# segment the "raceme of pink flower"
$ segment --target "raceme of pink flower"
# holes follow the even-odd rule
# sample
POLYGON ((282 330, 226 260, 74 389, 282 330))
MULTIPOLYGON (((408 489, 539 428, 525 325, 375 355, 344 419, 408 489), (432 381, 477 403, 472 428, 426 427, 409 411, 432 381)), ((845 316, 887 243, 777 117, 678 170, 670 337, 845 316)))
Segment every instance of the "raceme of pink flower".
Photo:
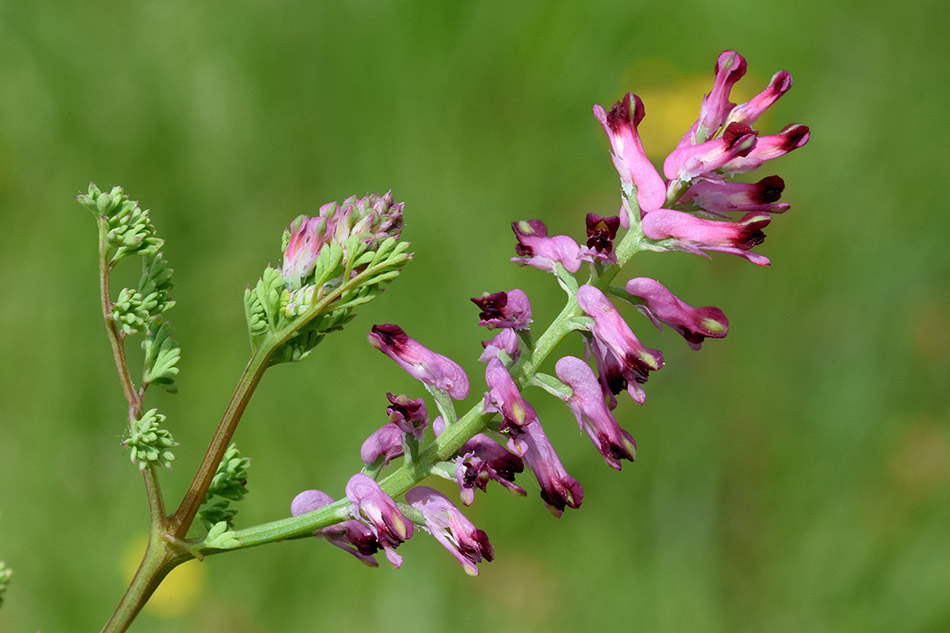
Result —
POLYGON ((701 348, 704 338, 721 338, 726 336, 728 331, 728 320, 719 308, 711 306, 699 308, 694 308, 683 302, 656 280, 642 277, 629 280, 624 288, 631 295, 643 299, 646 303, 636 307, 662 331, 661 322, 666 324, 681 334, 692 349, 697 350, 701 348))
MULTIPOLYGON (((323 537, 332 544, 348 552, 365 564, 377 568, 378 564, 373 555, 379 550, 379 543, 372 531, 357 520, 349 520, 315 531, 314 536, 323 537)), ((305 490, 297 495, 292 502, 291 507, 292 516, 297 516, 317 510, 331 503, 335 500, 324 492, 319 490, 305 490)))
POLYGON ((540 486, 540 495, 546 506, 554 516, 560 517, 566 507, 579 508, 583 498, 583 489, 580 483, 568 474, 539 422, 536 421, 524 427, 522 438, 527 448, 523 456, 524 461, 533 472, 540 486))
MULTIPOLYGON (((594 320, 592 331, 594 339, 594 350, 602 376, 606 381, 612 394, 617 394, 622 387, 616 372, 626 381, 626 388, 634 400, 642 404, 645 398, 645 393, 640 385, 647 381, 649 372, 660 369, 663 365, 662 354, 657 350, 648 349, 642 345, 606 296, 598 288, 585 284, 579 288, 577 295, 578 304, 584 312, 594 320), (609 372, 610 378, 602 375, 609 372)), ((661 210, 652 212, 647 218, 661 210)))
POLYGON ((490 329, 501 328, 528 329, 531 322, 531 306, 526 293, 519 289, 513 289, 507 292, 485 293, 480 297, 471 298, 471 301, 477 305, 481 311, 479 325, 484 326, 490 329))
POLYGON ((373 464, 382 458, 381 466, 387 465, 394 459, 404 454, 403 440, 405 432, 396 424, 391 422, 386 424, 371 434, 364 442, 361 447, 361 460, 366 464, 373 464))
POLYGON ((677 149, 684 146, 703 142, 715 135, 735 105, 730 100, 731 88, 745 75, 747 68, 746 60, 735 51, 727 50, 719 55, 715 68, 715 75, 714 86, 710 93, 703 98, 699 117, 678 145, 677 149))
POLYGON ((676 239, 675 248, 696 254, 707 256, 703 251, 718 251, 739 255, 760 266, 770 265, 768 257, 751 252, 750 249, 764 241, 765 236, 762 230, 772 219, 768 213, 755 212, 747 213, 737 222, 703 219, 687 213, 673 210, 661 209, 650 214, 642 223, 642 229, 645 236, 653 240, 676 239))
POLYGON ((351 512, 354 517, 361 521, 374 532, 390 563, 397 568, 401 565, 402 557, 393 549, 413 535, 413 524, 399 510, 392 498, 387 495, 371 477, 359 472, 350 478, 346 486, 346 495, 351 503, 351 512))
POLYGON ((482 342, 484 349, 478 360, 482 362, 487 362, 493 358, 498 358, 503 351, 513 362, 517 361, 520 356, 520 345, 519 340, 513 329, 502 329, 499 333, 490 340, 482 342))
POLYGON ((510 442, 512 449, 519 453, 523 453, 523 447, 519 439, 524 427, 537 421, 537 415, 534 409, 524 400, 504 364, 497 358, 492 358, 487 365, 485 375, 486 383, 489 388, 485 395, 483 408, 486 413, 493 412, 499 412, 502 416, 501 430, 508 432, 511 438, 510 442))
MULTIPOLYGON (((596 117, 603 127, 611 144, 613 162, 620 176, 623 189, 627 196, 631 195, 633 186, 637 187, 637 198, 641 215, 663 206, 666 199, 666 185, 647 157, 638 134, 637 127, 645 114, 643 103, 635 94, 629 92, 606 113, 600 105, 595 105, 593 110, 596 117)), ((630 228, 625 218, 621 218, 624 228, 630 228)))
POLYGON ((572 389, 572 393, 567 402, 581 429, 586 432, 609 466, 620 471, 622 459, 635 461, 636 445, 629 433, 621 428, 605 403, 603 392, 596 376, 587 363, 576 357, 566 356, 557 361, 555 370, 558 378, 572 389))
POLYGON ((485 532, 477 528, 443 495, 434 489, 422 486, 418 486, 409 490, 406 494, 406 501, 423 516, 425 523, 424 529, 428 532, 454 556, 462 565, 466 573, 473 576, 478 575, 477 563, 483 561, 492 561, 494 556, 493 549, 485 532))
POLYGON ((797 124, 787 126, 778 134, 758 137, 756 144, 747 154, 737 156, 723 165, 721 171, 728 175, 747 172, 758 168, 765 162, 783 155, 806 144, 811 136, 808 126, 797 124))
POLYGON ((464 400, 469 392, 469 381, 463 369, 455 362, 442 355, 435 353, 407 335, 399 326, 391 324, 374 325, 367 336, 370 344, 388 356, 416 379, 438 390, 446 392, 455 400, 464 400))
POLYGON ((697 145, 686 145, 679 147, 669 154, 664 162, 663 170, 667 178, 688 182, 700 177, 709 176, 732 161, 750 153, 757 144, 757 132, 744 123, 731 123, 721 136, 697 145))
POLYGON ((781 213, 787 210, 790 205, 786 203, 778 203, 785 186, 783 179, 775 174, 764 178, 755 183, 730 182, 707 180, 697 180, 681 197, 677 204, 696 206, 704 213, 728 220, 727 212, 758 212, 781 213))
POLYGON ((579 258, 579 247, 574 240, 564 234, 548 238, 546 225, 540 220, 523 220, 512 223, 512 228, 518 240, 516 251, 519 257, 511 258, 512 262, 530 266, 550 272, 555 272, 555 264, 560 263, 571 273, 577 272, 582 264, 579 258))
POLYGON ((589 212, 586 217, 587 242, 586 247, 581 249, 580 258, 589 261, 599 260, 606 264, 616 264, 616 257, 613 251, 613 242, 620 225, 620 216, 603 217, 589 212))
POLYGON ((412 434, 418 441, 423 439, 424 431, 428 423, 426 407, 423 398, 411 399, 405 395, 395 396, 391 393, 387 393, 387 398, 391 404, 386 410, 391 422, 395 424, 402 432, 412 434))

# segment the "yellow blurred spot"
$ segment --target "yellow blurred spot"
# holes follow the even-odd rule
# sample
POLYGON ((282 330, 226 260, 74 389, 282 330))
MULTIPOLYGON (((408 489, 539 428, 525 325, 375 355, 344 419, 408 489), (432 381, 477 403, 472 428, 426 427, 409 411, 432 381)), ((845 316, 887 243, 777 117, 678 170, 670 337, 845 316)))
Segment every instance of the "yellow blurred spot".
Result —
MULTIPOLYGON (((206 571, 202 563, 195 561, 189 561, 171 571, 154 593, 146 605, 145 610, 155 616, 166 618, 179 617, 192 609, 200 599, 206 580, 206 571)), ((121 571, 126 582, 130 582, 138 567, 147 544, 147 537, 139 536, 127 545, 121 557, 121 571)))

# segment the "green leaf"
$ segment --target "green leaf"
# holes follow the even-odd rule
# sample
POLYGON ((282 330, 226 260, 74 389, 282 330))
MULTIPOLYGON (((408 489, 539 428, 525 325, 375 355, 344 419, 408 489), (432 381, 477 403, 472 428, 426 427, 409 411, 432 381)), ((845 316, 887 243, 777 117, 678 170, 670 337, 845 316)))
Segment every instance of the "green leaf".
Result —
POLYGON ((177 342, 172 337, 174 331, 169 322, 162 322, 154 332, 148 333, 142 344, 145 354, 145 359, 143 375, 143 383, 150 384, 155 384, 170 392, 178 391, 175 383, 179 370, 177 365, 180 358, 181 352, 177 342))

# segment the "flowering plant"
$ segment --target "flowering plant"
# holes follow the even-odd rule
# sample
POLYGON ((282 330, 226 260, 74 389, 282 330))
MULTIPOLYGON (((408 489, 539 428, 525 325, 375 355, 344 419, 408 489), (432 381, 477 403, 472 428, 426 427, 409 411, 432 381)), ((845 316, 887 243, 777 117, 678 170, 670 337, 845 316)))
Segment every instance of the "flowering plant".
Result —
POLYGON ((249 400, 268 367, 304 360, 327 335, 349 324, 357 307, 376 297, 413 257, 402 235, 404 207, 389 193, 325 204, 314 217, 300 216, 284 231, 282 265, 268 268, 243 297, 252 355, 189 487, 175 511, 166 512, 159 482, 159 467, 172 467, 175 443, 162 413, 143 404, 149 385, 175 390, 180 354, 170 322, 172 274, 149 216, 118 187, 104 192, 94 185, 77 199, 95 215, 99 232, 100 296, 105 325, 127 406, 129 436, 123 443, 143 477, 150 508, 150 539, 138 571, 104 631, 124 631, 168 572, 185 561, 283 540, 320 537, 347 551, 368 566, 376 566, 380 550, 394 568, 404 563, 397 547, 420 531, 432 535, 472 575, 496 554, 486 533, 472 524, 449 497, 421 483, 432 476, 457 484, 461 505, 468 506, 493 482, 522 497, 533 487, 517 477, 528 470, 534 475, 543 502, 555 517, 583 502, 583 485, 567 472, 525 393, 532 386, 562 401, 608 466, 617 470, 636 457, 636 443, 613 413, 623 392, 644 405, 649 376, 664 366, 662 352, 644 346, 616 308, 617 301, 632 304, 661 331, 667 325, 697 351, 707 338, 724 338, 729 328, 725 315, 717 307, 692 307, 655 279, 634 277, 617 286, 615 281, 636 253, 683 251, 707 257, 713 252, 732 253, 763 267, 771 262, 756 250, 773 215, 789 209, 779 201, 785 183, 776 175, 752 183, 731 180, 807 143, 808 127, 791 124, 776 134, 762 135, 750 126, 793 85, 789 73, 779 71, 761 93, 739 106, 730 101, 731 88, 746 72, 746 62, 737 52, 727 50, 718 57, 712 90, 703 98, 698 117, 663 163, 662 176, 647 158, 637 129, 646 112, 640 98, 629 92, 608 110, 596 105, 593 112, 607 135, 622 191, 615 215, 586 214, 586 242, 579 244, 569 235, 550 235, 541 219, 523 219, 511 223, 517 240, 514 262, 550 273, 565 293, 565 306, 542 332, 536 332, 528 293, 518 288, 473 297, 479 323, 494 334, 483 344, 484 382, 394 324, 372 325, 367 341, 420 382, 427 394, 388 394, 387 421, 365 439, 359 452, 363 466, 346 481, 339 500, 319 489, 304 490, 289 502, 289 516, 256 526, 236 527, 233 503, 244 499, 250 462, 230 440, 249 400), (122 259, 139 255, 144 271, 136 288, 123 288, 113 300, 109 276, 122 259), (145 361, 136 383, 125 354, 125 341, 141 335, 145 361), (583 340, 584 358, 556 352, 568 336, 583 340), (551 356, 557 356, 553 376, 539 370, 551 356), (456 406, 471 396, 475 399, 461 415, 456 406), (197 520, 204 528, 199 536, 189 536, 197 520))

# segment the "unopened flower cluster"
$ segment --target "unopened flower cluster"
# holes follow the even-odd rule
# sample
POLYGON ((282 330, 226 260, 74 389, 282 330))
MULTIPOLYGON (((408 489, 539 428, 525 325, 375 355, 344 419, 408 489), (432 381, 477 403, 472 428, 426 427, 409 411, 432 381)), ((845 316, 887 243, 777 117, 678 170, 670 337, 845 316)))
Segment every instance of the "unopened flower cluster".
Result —
MULTIPOLYGON (((645 112, 640 98, 629 92, 611 108, 593 107, 609 141, 623 192, 617 214, 605 217, 589 212, 584 220, 587 240, 582 245, 567 235, 550 235, 542 220, 522 220, 511 224, 517 239, 515 262, 553 273, 568 294, 567 327, 583 337, 584 356, 565 355, 555 362, 555 377, 541 374, 526 360, 537 353, 531 332, 532 312, 527 293, 517 288, 473 298, 480 324, 495 334, 483 344, 484 379, 478 381, 479 400, 473 410, 486 421, 454 454, 431 470, 458 483, 460 502, 467 507, 493 480, 515 494, 526 495, 516 477, 528 469, 534 474, 544 504, 556 516, 581 505, 584 489, 562 464, 534 409, 521 390, 536 385, 562 400, 606 463, 615 470, 636 457, 636 442, 613 415, 622 393, 643 405, 649 376, 664 366, 662 352, 644 346, 615 306, 618 299, 634 305, 657 329, 669 328, 681 335, 692 349, 699 350, 705 339, 725 337, 729 321, 717 307, 692 307, 655 279, 634 276, 619 286, 609 284, 636 250, 683 251, 708 257, 710 252, 732 253, 760 266, 770 262, 754 249, 766 238, 762 230, 789 205, 778 202, 784 188, 783 179, 772 174, 752 183, 730 180, 807 143, 808 127, 791 124, 776 134, 762 135, 752 127, 761 114, 793 85, 785 71, 775 74, 764 91, 739 106, 730 101, 731 88, 746 72, 746 59, 730 50, 718 56, 713 87, 703 99, 698 117, 663 163, 662 176, 647 158, 637 130, 645 112)), ((493 560, 493 549, 485 533, 473 526, 452 501, 431 487, 410 488, 399 504, 376 483, 380 470, 400 456, 413 464, 428 427, 437 438, 467 417, 456 418, 451 402, 468 398, 471 383, 463 367, 412 338, 396 324, 374 325, 367 341, 421 382, 435 399, 440 414, 430 421, 424 399, 388 393, 387 423, 370 435, 360 450, 365 469, 350 479, 345 491, 351 519, 315 532, 373 567, 380 549, 394 567, 402 563, 396 548, 419 528, 431 534, 457 558, 467 573, 476 574, 478 562, 493 560)), ((286 245, 283 277, 299 287, 322 254, 300 256, 300 245, 313 243, 308 222, 296 224, 286 245)), ((291 512, 296 516, 317 510, 335 501, 321 490, 307 490, 294 499, 291 512)))

